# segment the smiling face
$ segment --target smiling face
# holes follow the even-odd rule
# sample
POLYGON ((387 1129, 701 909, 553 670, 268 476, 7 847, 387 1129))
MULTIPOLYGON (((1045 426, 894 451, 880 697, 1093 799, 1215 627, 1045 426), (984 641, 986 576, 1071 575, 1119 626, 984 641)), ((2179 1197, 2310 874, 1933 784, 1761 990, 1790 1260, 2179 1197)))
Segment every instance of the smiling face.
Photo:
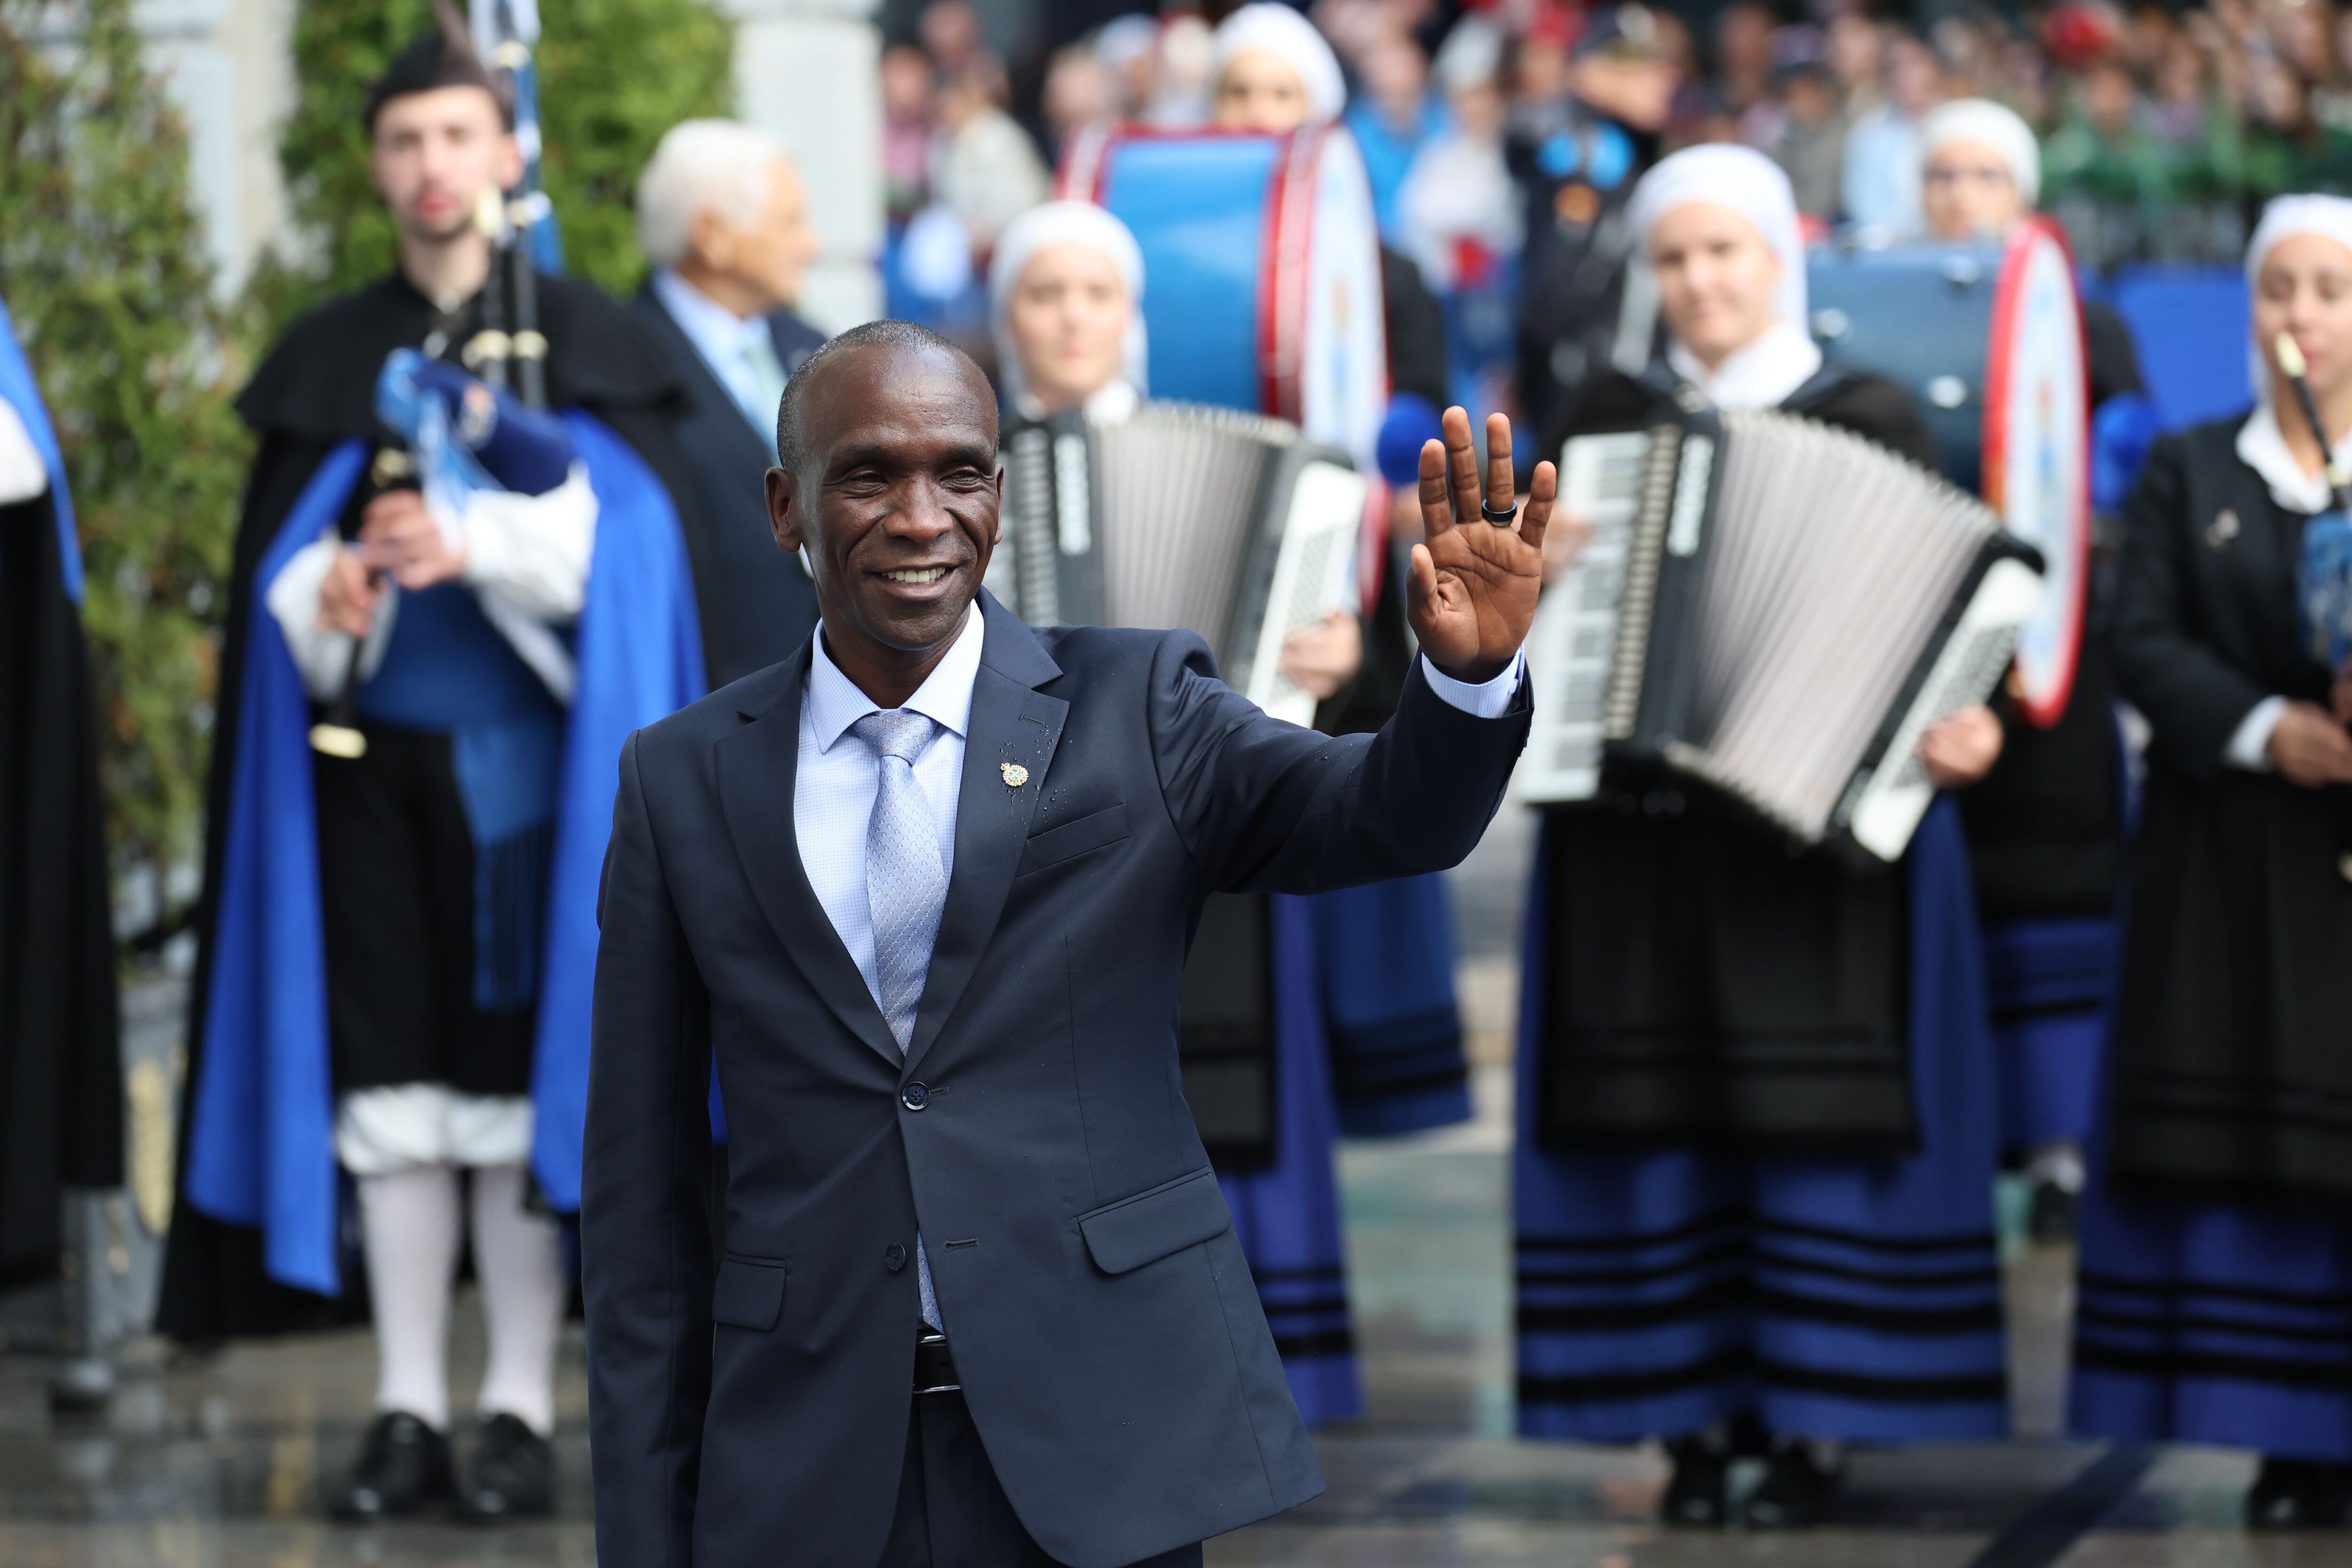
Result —
POLYGON ((943 348, 884 342, 854 345, 817 366, 803 398, 797 469, 770 469, 766 490, 775 538, 787 552, 806 546, 829 647, 855 679, 854 661, 887 666, 941 652, 962 626, 999 535, 1000 483, 996 459, 997 425, 993 395, 975 365, 943 348))
POLYGON ((1668 211, 1655 222, 1648 240, 1658 287, 1661 311, 1674 338, 1709 368, 1763 335, 1777 321, 1774 297, 1780 277, 1780 262, 1753 226, 1730 209, 1710 203, 1689 203, 1668 211))
POLYGON ((1074 243, 1044 247, 1024 268, 1006 305, 1006 320, 1028 392, 1050 413, 1078 406, 1120 374, 1132 305, 1117 263, 1093 247, 1074 243))
MULTIPOLYGON (((2280 331, 2291 332, 2307 363, 2309 384, 2324 410, 2334 407, 2341 395, 2352 386, 2352 250, 2334 240, 2314 234, 2296 234, 2278 241, 2264 257, 2256 281, 2252 309, 2253 329, 2266 365, 2277 378, 2273 345, 2280 331)), ((2292 394, 2281 379, 2274 393, 2283 420, 2292 420, 2292 394)))

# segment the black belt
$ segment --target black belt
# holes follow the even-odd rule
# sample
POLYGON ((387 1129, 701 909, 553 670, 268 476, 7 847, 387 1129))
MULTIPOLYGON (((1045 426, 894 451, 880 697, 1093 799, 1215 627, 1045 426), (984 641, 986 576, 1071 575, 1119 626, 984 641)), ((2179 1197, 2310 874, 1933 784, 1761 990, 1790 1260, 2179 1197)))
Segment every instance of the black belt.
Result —
POLYGON ((925 1331, 919 1336, 914 1366, 913 1390, 919 1394, 957 1391, 961 1386, 948 1341, 942 1333, 925 1331))

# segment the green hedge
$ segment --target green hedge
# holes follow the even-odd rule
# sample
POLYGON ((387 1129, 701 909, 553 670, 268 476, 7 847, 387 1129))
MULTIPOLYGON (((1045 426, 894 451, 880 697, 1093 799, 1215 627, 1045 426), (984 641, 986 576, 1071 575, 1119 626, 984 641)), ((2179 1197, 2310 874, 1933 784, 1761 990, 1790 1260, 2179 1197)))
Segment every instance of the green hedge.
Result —
MULTIPOLYGON (((568 268, 617 293, 635 287, 645 268, 635 238, 632 203, 635 180, 664 131, 685 118, 728 113, 732 100, 733 26, 705 0, 542 0, 539 62, 546 184, 562 227, 568 268)), ((323 247, 310 265, 279 266, 268 283, 270 314, 282 321, 327 293, 350 289, 385 273, 395 259, 394 226, 368 181, 366 135, 359 121, 366 86, 434 16, 429 0, 300 0, 293 31, 299 100, 285 129, 279 156, 299 223, 323 247)))
POLYGON ((200 220, 188 196, 186 133, 159 80, 144 68, 128 0, 0 0, 0 285, 58 426, 81 531, 89 583, 85 614, 101 713, 101 767, 118 867, 186 865, 196 850, 222 592, 249 446, 228 402, 245 365, 227 321, 215 305, 200 220))

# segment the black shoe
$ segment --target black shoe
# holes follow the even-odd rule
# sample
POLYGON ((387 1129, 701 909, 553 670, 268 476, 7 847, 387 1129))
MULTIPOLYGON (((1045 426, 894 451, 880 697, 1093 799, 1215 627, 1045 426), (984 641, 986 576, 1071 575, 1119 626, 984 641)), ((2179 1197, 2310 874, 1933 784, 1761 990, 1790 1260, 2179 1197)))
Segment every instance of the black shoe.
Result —
POLYGON ((545 1516, 552 1512, 555 1467, 551 1446, 515 1415, 500 1413, 482 1420, 475 1447, 467 1460, 453 1505, 457 1517, 473 1522, 492 1522, 512 1519, 545 1516))
POLYGON ((2026 1226, 2029 1238, 2036 1244, 2062 1244, 2074 1241, 2077 1232, 2078 1196, 2054 1183, 2046 1181, 2035 1183, 2031 1194, 2026 1226))
POLYGON ((2287 1459, 2266 1456, 2244 1501, 2245 1521, 2250 1531, 2274 1531, 2340 1529, 2352 1521, 2352 1466, 2287 1459))
POLYGON ((451 1485, 451 1465, 447 1439, 415 1415, 397 1411, 383 1413, 369 1428, 359 1459, 347 1483, 330 1503, 331 1517, 341 1522, 368 1523, 410 1516, 448 1495, 451 1485))
POLYGON ((1823 1468, 1815 1462, 1809 1444, 1790 1441, 1778 1447, 1770 1458, 1765 1477, 1741 1508, 1743 1521, 1753 1530, 1808 1529, 1829 1521, 1842 1476, 1838 1470, 1823 1468))
POLYGON ((1660 1521, 1672 1528, 1720 1528, 1726 1521, 1729 1455, 1708 1445, 1703 1438, 1693 1435, 1668 1443, 1665 1449, 1673 1464, 1672 1477, 1660 1502, 1660 1521))

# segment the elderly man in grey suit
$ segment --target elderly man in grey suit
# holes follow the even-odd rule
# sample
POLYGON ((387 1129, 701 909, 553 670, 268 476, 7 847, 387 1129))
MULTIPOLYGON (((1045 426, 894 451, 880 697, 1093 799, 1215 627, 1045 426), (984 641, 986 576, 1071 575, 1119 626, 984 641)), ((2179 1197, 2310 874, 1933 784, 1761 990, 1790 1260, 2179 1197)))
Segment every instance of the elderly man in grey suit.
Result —
POLYGON ((688 406, 677 429, 698 493, 691 500, 703 526, 691 537, 709 682, 715 689, 785 657, 805 638, 817 616, 814 592, 796 562, 774 549, 761 485, 771 460, 773 416, 788 375, 824 342, 824 335, 794 313, 804 269, 821 248, 798 170, 782 143, 769 133, 735 121, 696 119, 667 132, 638 182, 637 214, 640 242, 654 269, 632 306, 669 355, 685 384, 688 406))
POLYGON ((1496 810, 1528 725, 1523 658, 1556 476, 1538 464, 1523 518, 1513 506, 1508 423, 1491 419, 1483 489, 1466 416, 1455 408, 1422 456, 1425 542, 1414 549, 1408 599, 1422 653, 1391 722, 1378 734, 1328 738, 1269 718, 1224 685, 1196 635, 1024 626, 980 589, 999 531, 996 400, 973 363, 922 328, 886 321, 844 333, 803 365, 785 394, 766 498, 777 543, 812 560, 823 621, 792 657, 634 736, 625 750, 605 881, 582 1217, 600 1561, 724 1568, 1028 1568, 1198 1564, 1200 1541, 1302 1502, 1323 1487, 1220 1190, 1180 1091, 1176 1019, 1187 948, 1205 900, 1220 889, 1310 892, 1457 864, 1496 810), (731 1136, 720 1249, 713 1248, 708 1098, 714 1067, 731 1136))

